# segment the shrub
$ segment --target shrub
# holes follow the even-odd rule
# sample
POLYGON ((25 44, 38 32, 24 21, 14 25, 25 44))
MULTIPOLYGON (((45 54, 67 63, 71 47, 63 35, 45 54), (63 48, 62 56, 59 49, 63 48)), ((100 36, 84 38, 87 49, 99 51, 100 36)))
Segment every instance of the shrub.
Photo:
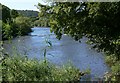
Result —
POLYGON ((112 55, 106 56, 106 63, 111 67, 111 71, 105 74, 105 80, 108 81, 120 81, 120 60, 118 60, 116 56, 113 54, 112 55))
POLYGON ((3 81, 79 81, 81 76, 83 75, 85 75, 73 66, 71 65, 66 65, 65 67, 65 65, 61 67, 56 66, 48 62, 49 61, 45 62, 44 60, 42 61, 40 61, 36 59, 29 59, 26 57, 25 56, 23 57, 19 55, 13 55, 15 56, 10 56, 5 59, 2 63, 3 73, 3 81))
POLYGON ((13 34, 12 27, 10 24, 7 23, 2 23, 2 38, 5 39, 11 39, 12 37, 12 32, 13 34))
POLYGON ((29 33, 30 31, 31 33, 31 29, 32 25, 31 27, 31 22, 30 18, 26 17, 19 16, 21 17, 16 17, 15 20, 14 20, 17 27, 16 26, 18 33, 18 35, 25 35, 29 33))

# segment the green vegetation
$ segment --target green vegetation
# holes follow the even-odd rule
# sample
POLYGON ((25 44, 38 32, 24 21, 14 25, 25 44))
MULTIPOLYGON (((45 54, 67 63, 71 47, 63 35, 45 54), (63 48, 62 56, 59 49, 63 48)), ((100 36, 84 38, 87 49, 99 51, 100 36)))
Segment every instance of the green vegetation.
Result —
MULTIPOLYGON (((0 61, 2 61, 1 65, 0 66, 0 72, 2 72, 2 79, 0 79, 4 82, 11 82, 22 81, 26 82, 30 81, 37 82, 44 82, 61 81, 72 82, 77 81, 79 82, 82 76, 89 73, 89 71, 87 70, 83 72, 82 72, 78 69, 74 67, 71 63, 68 63, 62 66, 57 66, 49 62, 48 61, 46 58, 46 49, 52 47, 52 43, 47 38, 46 41, 47 44, 44 50, 44 60, 39 60, 35 58, 33 59, 28 58, 26 55, 20 55, 22 54, 18 53, 16 49, 14 49, 14 54, 12 55, 6 54, 4 51, 4 49, 0 50, 1 53, 2 51, 2 54, 0 54, 1 58, 0 57, 0 61)), ((2 43, 2 41, 0 45, 4 44, 2 43)), ((2 46, 1 47, 2 49, 2 46)))
POLYGON ((54 32, 57 36, 58 39, 61 39, 63 33, 66 34, 70 35, 72 37, 77 41, 81 41, 79 40, 84 36, 88 38, 89 38, 89 42, 91 42, 91 44, 94 44, 93 48, 97 48, 98 51, 101 51, 105 53, 107 58, 106 62, 110 63, 111 70, 112 70, 106 80, 110 80, 119 81, 120 79, 120 65, 117 64, 120 64, 120 31, 119 29, 120 25, 119 20, 120 22, 120 2, 111 2, 107 3, 93 2, 67 2, 63 3, 59 2, 55 2, 50 5, 43 5, 39 3, 38 6, 41 12, 40 13, 41 17, 45 17, 47 15, 49 16, 51 31, 55 31, 54 32))
POLYGON ((37 26, 41 27, 39 26, 44 27, 48 27, 49 25, 49 23, 48 16, 44 17, 45 18, 40 17, 39 12, 38 11, 28 10, 16 10, 19 14, 23 16, 28 17, 32 20, 32 24, 33 26, 37 26))
POLYGON ((46 39, 46 43, 50 44, 45 47, 44 54, 44 60, 32 59, 31 59, 26 56, 24 56, 19 53, 14 53, 14 55, 10 56, 9 55, 4 53, 4 57, 2 61, 2 63, 0 67, 2 70, 2 81, 6 82, 7 80, 7 82, 10 81, 8 82, 15 81, 35 81, 39 82, 38 81, 42 82, 47 81, 65 81, 70 82, 70 81, 74 82, 72 81, 77 81, 79 82, 81 77, 85 74, 89 73, 88 71, 82 72, 78 69, 73 66, 73 65, 69 63, 65 65, 61 66, 57 66, 52 64, 47 61, 46 56, 46 49, 50 47, 51 47, 53 45, 47 40, 46 39), (52 45, 50 46, 49 45, 50 45, 52 45))
POLYGON ((14 19, 15 25, 17 28, 18 34, 21 35, 25 35, 29 33, 27 32, 31 32, 31 27, 32 27, 31 23, 31 19, 27 17, 25 17, 19 16, 21 17, 17 17, 14 19))
POLYGON ((15 10, 21 15, 27 17, 38 17, 38 13, 40 13, 38 11, 28 10, 15 10))
POLYGON ((19 16, 19 12, 18 14, 17 10, 12 9, 11 12, 11 17, 14 18, 15 18, 19 16))
MULTIPOLYGON (((105 80, 114 81, 120 81, 120 31, 119 29, 120 25, 119 20, 120 22, 120 2, 113 2, 105 3, 93 2, 95 3, 87 2, 69 2, 63 3, 59 2, 55 2, 50 5, 43 5, 39 3, 38 7, 40 10, 38 17, 35 17, 31 15, 28 11, 22 11, 23 15, 27 15, 29 17, 22 16, 15 10, 11 10, 7 7, 3 5, 2 4, 2 8, 0 8, 0 13, 2 10, 2 19, 0 16, 0 18, 2 25, 3 30, 1 31, 3 32, 2 37, 4 39, 10 39, 16 36, 21 35, 25 35, 31 31, 30 27, 33 26, 50 26, 51 28, 51 32, 53 32, 58 36, 56 37, 61 40, 62 34, 67 34, 74 38, 76 41, 80 41, 80 40, 83 36, 88 38, 90 43, 90 44, 94 44, 93 48, 95 48, 99 51, 104 52, 106 56, 106 63, 111 67, 111 71, 105 74, 105 80)), ((9 56, 5 58, 2 64, 3 68, 3 80, 14 81, 32 81, 30 80, 39 81, 45 80, 50 81, 63 81, 67 80, 68 81, 79 80, 79 78, 83 75, 80 71, 73 67, 74 66, 60 68, 55 66, 51 64, 47 61, 40 62, 37 60, 33 60, 26 58, 28 57, 23 57, 16 55, 14 56, 9 56)), ((46 54, 46 49, 44 55, 45 56, 46 54)), ((32 12, 34 11, 29 11, 32 12)))
POLYGON ((0 41, 2 41, 2 21, 0 19, 0 41))
POLYGON ((1 20, 6 23, 8 23, 6 22, 11 20, 10 9, 6 6, 5 6, 0 3, 0 12, 2 15, 1 16, 3 17, 0 17, 0 21, 1 20))
POLYGON ((2 63, 2 70, 3 68, 2 75, 3 75, 2 80, 5 81, 79 81, 81 76, 85 75, 84 74, 74 67, 68 64, 63 66, 64 67, 58 67, 52 64, 50 64, 47 60, 46 63, 43 59, 43 61, 40 61, 36 59, 29 59, 26 57, 21 56, 17 55, 13 55, 15 56, 7 57, 2 63))
POLYGON ((2 38, 3 40, 8 39, 10 39, 17 36, 26 35, 30 32, 31 32, 32 24, 31 23, 31 19, 28 17, 20 16, 20 15, 16 10, 12 10, 8 8, 8 7, 1 4, 0 4, 2 7, 0 10, 1 13, 2 11, 2 18, 0 18, 0 19, 2 23, 2 38))
POLYGON ((40 18, 34 22, 34 26, 38 26, 45 27, 49 27, 50 25, 49 26, 49 22, 48 18, 40 18))

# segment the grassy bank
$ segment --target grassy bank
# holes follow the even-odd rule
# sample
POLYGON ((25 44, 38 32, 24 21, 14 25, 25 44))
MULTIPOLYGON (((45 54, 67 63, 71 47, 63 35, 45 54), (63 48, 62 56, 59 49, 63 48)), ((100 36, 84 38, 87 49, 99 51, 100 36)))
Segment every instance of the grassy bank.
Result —
POLYGON ((5 81, 79 81, 81 76, 82 76, 85 74, 81 72, 80 71, 70 64, 65 65, 61 67, 58 67, 52 64, 45 60, 41 61, 40 61, 36 59, 28 59, 27 57, 18 55, 13 55, 15 56, 9 56, 4 59, 2 63, 2 80, 5 81))

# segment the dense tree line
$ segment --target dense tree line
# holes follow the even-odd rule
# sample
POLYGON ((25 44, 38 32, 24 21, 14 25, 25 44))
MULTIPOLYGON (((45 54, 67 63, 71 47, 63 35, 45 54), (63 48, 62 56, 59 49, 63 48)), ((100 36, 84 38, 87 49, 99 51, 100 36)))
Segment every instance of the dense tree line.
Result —
POLYGON ((0 7, 0 12, 1 16, 0 19, 2 22, 2 34, 3 32, 2 37, 3 41, 5 39, 10 39, 19 35, 25 35, 29 33, 30 31, 31 33, 31 29, 29 29, 35 26, 49 27, 47 26, 49 26, 49 22, 47 17, 41 18, 40 19, 37 11, 27 10, 17 10, 11 9, 4 5, 0 4, 1 8, 0 7))
POLYGON ((43 18, 42 16, 41 18, 38 11, 28 10, 17 10, 20 15, 31 18, 32 21, 32 25, 35 26, 44 27, 48 27, 49 25, 49 18, 47 16, 43 18))
POLYGON ((2 23, 2 38, 3 40, 8 39, 10 39, 14 37, 29 34, 27 33, 31 32, 31 27, 32 27, 31 23, 31 19, 28 17, 21 16, 17 11, 17 10, 12 9, 12 10, 7 7, 7 6, 0 4, 2 6, 0 10, 1 14, 2 12, 2 17, 0 19, 2 23))
POLYGON ((18 13, 26 17, 38 17, 38 13, 40 13, 38 11, 28 10, 17 10, 18 13))
POLYGON ((107 3, 93 2, 67 2, 63 3, 59 2, 55 2, 50 5, 43 5, 39 3, 38 6, 39 10, 40 8, 40 13, 41 17, 49 16, 51 31, 55 31, 54 32, 57 36, 58 40, 59 39, 61 38, 63 33, 67 34, 74 38, 75 40, 80 41, 80 39, 84 36, 88 38, 89 38, 89 42, 90 44, 94 44, 93 48, 95 48, 99 51, 100 51, 104 52, 107 56, 106 57, 106 62, 109 63, 110 66, 112 71, 111 71, 109 75, 106 74, 106 80, 120 80, 120 28, 119 30, 120 26, 120 2, 111 2, 107 3))
POLYGON ((28 10, 17 10, 20 15, 31 18, 32 22, 33 27, 34 26, 47 27, 49 26, 49 22, 47 17, 42 18, 41 16, 39 19, 39 15, 40 16, 38 11, 28 10))

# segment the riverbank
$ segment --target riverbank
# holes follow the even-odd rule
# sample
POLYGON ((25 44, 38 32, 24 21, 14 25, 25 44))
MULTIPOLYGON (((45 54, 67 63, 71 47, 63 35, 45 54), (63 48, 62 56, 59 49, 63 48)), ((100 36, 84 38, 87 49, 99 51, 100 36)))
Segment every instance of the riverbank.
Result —
POLYGON ((71 82, 69 81, 73 82, 80 81, 80 78, 86 73, 88 72, 82 72, 78 69, 73 66, 74 65, 68 64, 64 65, 61 67, 56 66, 50 63, 46 60, 45 59, 41 61, 40 61, 36 59, 29 59, 28 57, 21 55, 23 56, 16 54, 12 56, 6 55, 6 57, 2 62, 2 80, 3 82, 14 81, 38 81, 36 82, 41 81, 64 81, 71 82))
MULTIPOLYGON (((81 41, 81 43, 78 42, 73 40, 74 39, 64 34, 61 40, 56 39, 56 37, 54 33, 50 33, 50 28, 32 28, 33 32, 28 36, 22 36, 18 38, 16 38, 9 43, 9 41, 5 41, 3 47, 4 45, 5 50, 10 54, 14 54, 13 49, 14 49, 13 46, 18 50, 15 51, 20 53, 20 54, 28 56, 28 58, 36 58, 40 60, 43 60, 44 58, 43 56, 44 50, 47 44, 46 43, 47 40, 52 43, 52 47, 47 49, 46 57, 48 61, 58 66, 61 66, 65 64, 69 61, 78 69, 82 71, 89 69, 91 73, 90 74, 91 78, 95 79, 98 78, 102 79, 104 75, 104 73, 109 71, 109 67, 106 64, 104 60, 104 55, 101 53, 96 52, 94 49, 90 49, 91 47, 90 45, 86 44, 85 40, 86 41, 87 40, 86 38, 82 38, 81 41)), ((85 78, 84 80, 86 80, 85 78)))

